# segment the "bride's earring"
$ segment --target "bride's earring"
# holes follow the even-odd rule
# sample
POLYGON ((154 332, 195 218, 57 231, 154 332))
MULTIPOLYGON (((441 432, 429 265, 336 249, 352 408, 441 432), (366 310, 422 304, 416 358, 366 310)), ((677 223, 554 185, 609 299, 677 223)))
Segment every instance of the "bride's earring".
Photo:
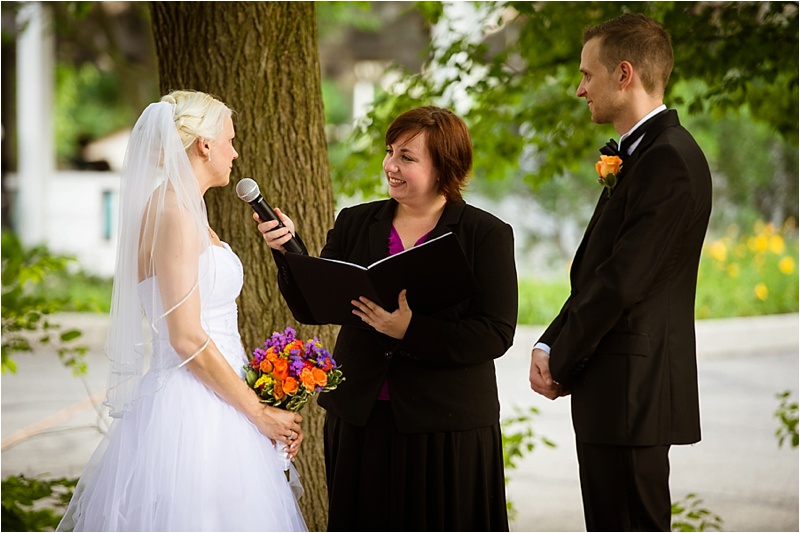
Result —
POLYGON ((211 162, 211 155, 209 150, 208 155, 208 159, 207 157, 208 162, 211 162))

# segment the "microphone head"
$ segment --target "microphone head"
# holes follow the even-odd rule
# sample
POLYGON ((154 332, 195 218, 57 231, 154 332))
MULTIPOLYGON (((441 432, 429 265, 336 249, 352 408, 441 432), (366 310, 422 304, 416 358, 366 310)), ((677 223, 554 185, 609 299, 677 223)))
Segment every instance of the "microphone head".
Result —
POLYGON ((236 186, 236 193, 240 199, 248 203, 256 199, 261 193, 258 184, 252 179, 248 178, 244 178, 238 182, 236 186))

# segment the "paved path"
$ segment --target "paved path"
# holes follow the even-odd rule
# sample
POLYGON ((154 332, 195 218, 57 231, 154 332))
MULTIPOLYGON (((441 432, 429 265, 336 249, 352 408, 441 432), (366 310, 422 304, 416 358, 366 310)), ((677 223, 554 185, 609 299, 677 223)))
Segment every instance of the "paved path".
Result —
MULTIPOLYGON (((698 338, 703 440, 695 446, 674 447, 671 453, 673 499, 678 500, 693 492, 704 501, 702 505, 722 517, 725 531, 798 531, 798 450, 779 446, 774 435, 779 423, 772 416, 779 403, 774 394, 791 389, 795 402, 798 396, 798 314, 758 318, 699 321, 698 338)), ((102 350, 106 328, 105 317, 89 315, 65 315, 60 323, 81 328, 91 349, 88 355, 89 375, 81 381, 61 366, 53 352, 43 349, 32 355, 18 355, 19 374, 2 376, 2 476, 23 473, 31 475, 77 476, 102 436, 98 429, 108 422, 91 407, 101 401, 105 383, 105 360, 102 350)), ((539 446, 510 471, 509 496, 518 512, 511 529, 517 531, 584 531, 573 436, 567 399, 551 402, 530 392, 527 382, 530 348, 543 328, 520 327, 513 348, 496 363, 504 418, 513 415, 516 408, 538 407, 540 414, 534 417, 535 432, 556 442, 556 449, 539 446)))

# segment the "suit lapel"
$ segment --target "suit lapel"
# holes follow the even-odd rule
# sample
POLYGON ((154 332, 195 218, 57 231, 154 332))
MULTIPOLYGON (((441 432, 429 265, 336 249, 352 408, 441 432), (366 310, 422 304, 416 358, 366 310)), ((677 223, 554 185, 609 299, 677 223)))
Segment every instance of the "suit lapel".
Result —
MULTIPOLYGON (((634 151, 625 161, 618 177, 617 189, 621 186, 626 176, 634 166, 638 159, 653 143, 660 134, 667 128, 680 125, 676 110, 668 110, 657 115, 641 126, 646 129, 644 136, 634 151)), ((573 264, 573 268, 577 265, 582 257, 591 233, 598 221, 609 200, 604 190, 601 194, 591 219, 584 234, 583 238, 576 252, 573 264)))
POLYGON ((634 151, 626 160, 622 166, 619 178, 620 182, 627 174, 626 170, 632 168, 642 153, 646 152, 658 136, 667 128, 680 125, 676 110, 667 110, 657 115, 639 127, 644 129, 644 136, 634 151))
MULTIPOLYGON (((369 227, 369 246, 370 264, 388 256, 388 239, 391 231, 393 219, 398 203, 393 199, 388 199, 385 204, 375 215, 369 227)), ((466 204, 461 200, 460 202, 448 202, 438 222, 428 236, 428 240, 444 235, 453 230, 458 224, 466 204)))
POLYGON ((457 202, 447 202, 445 208, 436 225, 429 235, 428 240, 441 236, 449 232, 454 231, 454 226, 458 225, 466 204, 462 201, 457 202))

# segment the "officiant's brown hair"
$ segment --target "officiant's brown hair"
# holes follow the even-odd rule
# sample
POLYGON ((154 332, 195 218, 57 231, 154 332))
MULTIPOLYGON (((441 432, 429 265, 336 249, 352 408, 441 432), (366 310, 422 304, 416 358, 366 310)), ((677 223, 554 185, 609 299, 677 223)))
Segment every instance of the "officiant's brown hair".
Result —
POLYGON ((439 192, 445 196, 448 202, 461 201, 463 190, 466 186, 467 180, 472 167, 472 145, 467 126, 462 119, 450 110, 433 106, 424 106, 407 111, 396 117, 388 129, 385 138, 386 146, 394 144, 397 139, 410 132, 412 138, 421 133, 426 133, 426 144, 434 166, 438 174, 439 192))

